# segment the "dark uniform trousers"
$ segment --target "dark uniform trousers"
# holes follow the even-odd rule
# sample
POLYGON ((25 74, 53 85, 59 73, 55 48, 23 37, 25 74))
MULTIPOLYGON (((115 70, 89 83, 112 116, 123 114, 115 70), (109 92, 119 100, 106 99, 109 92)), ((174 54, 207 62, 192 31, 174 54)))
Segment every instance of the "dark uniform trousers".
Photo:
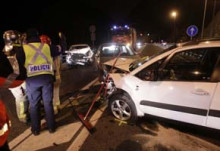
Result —
POLYGON ((54 79, 52 75, 37 75, 39 76, 35 76, 27 78, 26 81, 27 92, 28 98, 30 102, 30 112, 32 131, 40 131, 40 124, 41 126, 40 120, 41 122, 40 112, 41 100, 43 100, 45 114, 46 116, 46 120, 48 129, 55 129, 55 121, 53 105, 53 85, 54 79))

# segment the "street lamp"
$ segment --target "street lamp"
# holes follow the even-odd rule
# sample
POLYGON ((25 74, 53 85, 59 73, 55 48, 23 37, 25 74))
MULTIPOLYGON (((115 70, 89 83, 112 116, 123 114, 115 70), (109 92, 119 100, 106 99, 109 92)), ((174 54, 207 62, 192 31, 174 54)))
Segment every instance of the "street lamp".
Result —
POLYGON ((173 39, 175 43, 176 41, 176 25, 175 21, 176 23, 177 11, 172 11, 170 14, 171 18, 173 18, 173 23, 174 23, 173 27, 174 25, 173 30, 173 39))
POLYGON ((176 11, 172 11, 171 13, 171 17, 175 19, 176 19, 177 13, 176 11))

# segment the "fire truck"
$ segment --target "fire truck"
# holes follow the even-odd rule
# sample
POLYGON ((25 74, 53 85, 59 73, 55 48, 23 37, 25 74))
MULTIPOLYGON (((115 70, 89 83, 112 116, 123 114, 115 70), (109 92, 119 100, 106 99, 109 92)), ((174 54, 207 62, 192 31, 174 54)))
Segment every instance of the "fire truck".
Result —
POLYGON ((118 26, 114 25, 111 29, 111 41, 116 43, 120 43, 127 44, 125 45, 132 47, 130 48, 136 49, 136 41, 137 37, 135 28, 131 27, 130 27, 127 25, 122 26, 118 26))

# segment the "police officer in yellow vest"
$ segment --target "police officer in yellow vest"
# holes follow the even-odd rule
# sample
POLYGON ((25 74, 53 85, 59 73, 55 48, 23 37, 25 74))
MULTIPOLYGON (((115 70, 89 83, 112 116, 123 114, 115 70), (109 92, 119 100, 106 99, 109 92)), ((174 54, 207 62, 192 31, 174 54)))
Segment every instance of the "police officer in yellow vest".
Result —
POLYGON ((38 31, 35 29, 30 29, 26 31, 27 37, 27 43, 23 45, 23 50, 19 51, 18 56, 19 60, 23 63, 27 71, 26 88, 27 93, 30 104, 31 129, 34 135, 39 135, 41 126, 40 119, 40 110, 41 100, 43 100, 45 113, 46 117, 47 126, 50 133, 55 132, 55 122, 53 104, 52 99, 53 101, 53 85, 54 79, 53 60, 52 58, 57 56, 61 54, 63 50, 62 39, 61 42, 61 46, 50 45, 40 42, 38 31))

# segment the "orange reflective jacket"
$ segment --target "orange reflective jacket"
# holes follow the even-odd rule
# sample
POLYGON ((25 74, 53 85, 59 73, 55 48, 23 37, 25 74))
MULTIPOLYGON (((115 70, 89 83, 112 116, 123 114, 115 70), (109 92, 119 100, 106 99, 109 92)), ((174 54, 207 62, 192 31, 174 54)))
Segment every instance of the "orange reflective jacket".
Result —
POLYGON ((6 110, 4 103, 0 100, 0 146, 3 146, 7 140, 8 135, 9 133, 10 127, 9 120, 6 110))

